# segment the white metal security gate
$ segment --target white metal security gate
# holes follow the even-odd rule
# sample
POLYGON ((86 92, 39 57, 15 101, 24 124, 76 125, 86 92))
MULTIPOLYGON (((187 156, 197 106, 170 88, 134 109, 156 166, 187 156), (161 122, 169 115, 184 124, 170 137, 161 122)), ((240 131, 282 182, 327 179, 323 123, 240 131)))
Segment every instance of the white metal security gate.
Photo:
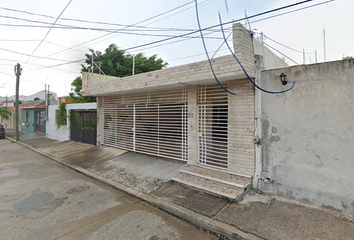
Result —
POLYGON ((103 122, 101 125, 101 144, 137 152, 169 158, 186 161, 188 145, 187 140, 187 111, 187 89, 181 89, 176 91, 168 91, 116 97, 103 97, 103 105, 101 113, 101 118, 103 122))
POLYGON ((228 167, 228 109, 227 92, 222 89, 219 85, 208 86, 204 85, 200 85, 198 88, 198 153, 199 157, 198 162, 201 164, 224 169, 228 167))

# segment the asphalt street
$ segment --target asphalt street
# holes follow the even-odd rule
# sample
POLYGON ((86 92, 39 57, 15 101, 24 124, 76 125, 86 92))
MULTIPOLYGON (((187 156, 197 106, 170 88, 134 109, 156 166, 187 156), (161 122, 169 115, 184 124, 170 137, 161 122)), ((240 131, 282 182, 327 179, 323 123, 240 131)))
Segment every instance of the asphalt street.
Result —
POLYGON ((122 192, 72 170, 22 146, 4 139, 0 139, 0 239, 126 239, 201 239, 205 240, 218 238, 187 223, 122 192))

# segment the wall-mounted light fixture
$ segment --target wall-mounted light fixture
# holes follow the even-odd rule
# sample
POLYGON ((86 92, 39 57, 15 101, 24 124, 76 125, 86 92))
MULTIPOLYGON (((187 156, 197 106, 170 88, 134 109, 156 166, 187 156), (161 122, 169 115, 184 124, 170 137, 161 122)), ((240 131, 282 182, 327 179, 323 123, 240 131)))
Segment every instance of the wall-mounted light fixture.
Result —
POLYGON ((286 75, 282 72, 279 76, 280 80, 284 86, 285 85, 287 84, 286 78, 286 75))

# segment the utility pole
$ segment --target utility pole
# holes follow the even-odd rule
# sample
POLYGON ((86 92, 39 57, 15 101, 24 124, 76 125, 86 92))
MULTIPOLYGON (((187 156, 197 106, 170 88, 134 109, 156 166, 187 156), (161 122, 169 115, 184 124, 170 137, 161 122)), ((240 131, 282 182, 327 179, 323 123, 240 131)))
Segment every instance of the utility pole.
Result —
POLYGON ((323 36, 324 50, 324 62, 326 62, 326 46, 325 33, 325 29, 323 29, 323 36))
POLYGON ((16 93, 15 102, 16 120, 16 141, 20 141, 19 132, 19 85, 20 77, 22 70, 21 66, 18 62, 16 66, 15 64, 14 70, 16 75, 16 93))
POLYGON ((48 89, 47 98, 46 111, 47 111, 46 118, 46 122, 48 119, 48 108, 50 104, 50 97, 49 99, 50 95, 50 86, 48 83, 48 89))
POLYGON ((263 61, 263 69, 267 68, 266 67, 266 59, 265 55, 264 42, 264 35, 262 31, 261 33, 261 41, 262 47, 263 61))
POLYGON ((6 107, 8 107, 8 98, 6 94, 6 107))

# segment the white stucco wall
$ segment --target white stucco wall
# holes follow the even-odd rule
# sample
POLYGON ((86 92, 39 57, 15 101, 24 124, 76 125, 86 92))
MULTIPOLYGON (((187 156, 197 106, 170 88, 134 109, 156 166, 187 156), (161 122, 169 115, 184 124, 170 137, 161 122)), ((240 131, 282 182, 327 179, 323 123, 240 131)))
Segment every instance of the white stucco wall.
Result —
POLYGON ((262 129, 262 134, 260 138, 261 154, 257 156, 257 161, 261 161, 261 178, 268 179, 273 182, 258 180, 258 187, 264 191, 306 203, 338 210, 352 216, 354 215, 354 163, 353 159, 354 153, 354 124, 352 120, 354 112, 354 60, 338 61, 265 71, 262 72, 262 86, 266 89, 273 90, 282 88, 278 77, 281 72, 285 73, 290 84, 284 86, 288 88, 293 80, 300 80, 290 92, 276 95, 261 93, 261 115, 260 122, 262 129))
MULTIPOLYGON (((67 126, 63 127, 57 128, 56 123, 56 112, 59 108, 59 106, 57 105, 50 105, 48 108, 48 119, 46 123, 46 136, 51 139, 61 141, 65 141, 70 140, 70 122, 68 118, 67 122, 67 126)), ((97 109, 97 104, 98 103, 95 102, 91 103, 87 103, 67 104, 66 107, 68 113, 71 110, 80 110, 97 109)))
POLYGON ((263 57, 263 61, 264 69, 274 69, 279 68, 288 67, 288 64, 274 53, 268 48, 267 47, 262 45, 262 44, 259 40, 255 39, 253 39, 254 54, 257 55, 258 55, 263 57))
POLYGON ((50 105, 48 108, 48 119, 46 123, 46 136, 50 139, 61 141, 65 141, 70 140, 70 129, 67 127, 61 127, 58 129, 57 129, 55 117, 56 116, 56 112, 58 109, 58 105, 50 105))

